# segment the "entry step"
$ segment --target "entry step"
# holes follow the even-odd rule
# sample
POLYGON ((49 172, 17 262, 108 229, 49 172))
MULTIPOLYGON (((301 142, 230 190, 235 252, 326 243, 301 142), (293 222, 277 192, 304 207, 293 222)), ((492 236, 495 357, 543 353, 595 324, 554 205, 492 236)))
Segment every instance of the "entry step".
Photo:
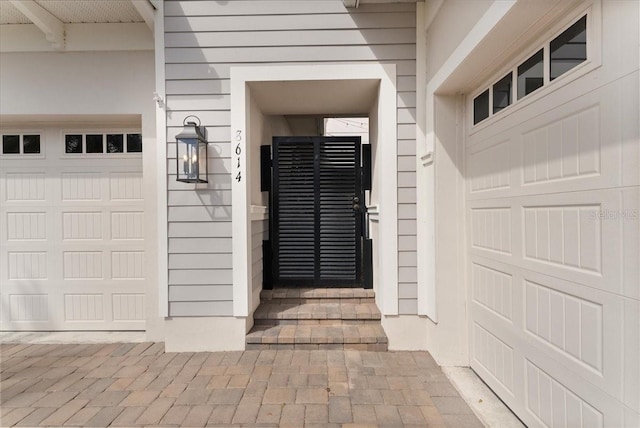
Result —
POLYGON ((381 313, 375 303, 374 290, 358 288, 281 288, 272 290, 262 290, 261 295, 261 303, 253 314, 254 326, 246 338, 247 349, 347 349, 377 351, 387 351, 387 337, 381 325, 381 313))
POLYGON ((368 303, 374 301, 375 294, 372 289, 352 288, 278 288, 271 290, 261 290, 261 299, 263 302, 271 300, 280 300, 281 302, 302 303, 326 303, 339 301, 347 303, 368 303))
POLYGON ((251 332, 246 337, 247 349, 347 349, 377 351, 386 351, 388 339, 380 324, 374 325, 361 324, 357 325, 301 325, 277 325, 273 326, 255 325, 251 332))
POLYGON ((254 314, 254 319, 256 324, 287 324, 286 320, 294 323, 295 320, 301 321, 310 321, 305 324, 323 324, 321 321, 343 321, 343 324, 355 323, 365 323, 368 321, 379 321, 381 318, 381 314, 375 303, 371 302, 363 303, 338 302, 330 303, 300 303, 288 302, 284 303, 276 299, 277 300, 265 300, 256 310, 254 314))

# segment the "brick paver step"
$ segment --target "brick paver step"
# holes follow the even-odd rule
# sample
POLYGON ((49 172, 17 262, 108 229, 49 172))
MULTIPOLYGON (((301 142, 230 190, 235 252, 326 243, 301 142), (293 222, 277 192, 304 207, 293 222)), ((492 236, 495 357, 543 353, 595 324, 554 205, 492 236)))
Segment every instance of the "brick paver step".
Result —
POLYGON ((308 325, 280 325, 270 326, 256 325, 247 335, 247 344, 278 345, 318 345, 322 344, 345 345, 361 344, 368 345, 373 345, 377 344, 386 346, 388 341, 387 337, 381 325, 340 325, 332 326, 318 325, 314 326, 308 325))
POLYGON ((254 327, 246 337, 247 349, 299 349, 303 350, 326 349, 349 349, 371 351, 386 351, 388 339, 381 325, 381 314, 375 303, 373 290, 353 288, 277 288, 273 290, 262 290, 261 295, 261 303, 254 313, 254 327))
POLYGON ((287 324, 280 321, 305 320, 315 320, 358 321, 362 322, 371 321, 379 321, 381 318, 381 314, 375 303, 346 303, 342 302, 328 303, 283 303, 276 300, 268 300, 261 303, 254 313, 254 319, 257 324, 287 324))
POLYGON ((261 290, 261 301, 278 300, 282 302, 301 303, 325 303, 339 301, 354 303, 368 303, 373 302, 374 296, 374 291, 370 289, 352 288, 278 288, 271 290, 261 290))

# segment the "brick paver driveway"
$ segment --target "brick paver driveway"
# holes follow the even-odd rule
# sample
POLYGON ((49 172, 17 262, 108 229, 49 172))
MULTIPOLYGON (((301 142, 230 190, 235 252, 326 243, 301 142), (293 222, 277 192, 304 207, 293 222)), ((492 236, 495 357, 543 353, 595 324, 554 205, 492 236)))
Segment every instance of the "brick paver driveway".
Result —
POLYGON ((215 426, 288 426, 293 427, 420 426, 478 427, 482 426, 427 352, 392 352, 275 350, 209 353, 165 353, 163 343, 140 343, 134 344, 82 345, 49 345, 1 344, 1 426, 183 426, 192 427, 215 426))

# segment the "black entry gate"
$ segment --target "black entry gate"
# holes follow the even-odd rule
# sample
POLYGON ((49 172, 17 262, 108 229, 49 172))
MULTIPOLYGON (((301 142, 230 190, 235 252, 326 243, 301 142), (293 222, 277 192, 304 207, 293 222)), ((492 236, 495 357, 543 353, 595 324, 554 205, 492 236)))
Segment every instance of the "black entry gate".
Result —
POLYGON ((272 148, 272 178, 270 211, 271 261, 272 280, 274 285, 287 286, 343 286, 362 287, 363 272, 364 194, 362 183, 360 137, 274 137, 272 148))

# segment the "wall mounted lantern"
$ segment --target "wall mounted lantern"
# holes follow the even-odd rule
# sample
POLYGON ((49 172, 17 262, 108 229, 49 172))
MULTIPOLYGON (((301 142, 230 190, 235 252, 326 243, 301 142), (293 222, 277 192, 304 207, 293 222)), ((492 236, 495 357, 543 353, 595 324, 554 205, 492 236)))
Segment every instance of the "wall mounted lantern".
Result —
POLYGON ((177 181, 189 183, 207 183, 208 171, 208 143, 206 137, 206 128, 201 126, 199 118, 195 116, 187 116, 183 122, 183 130, 176 137, 177 181), (195 121, 189 121, 190 117, 198 121, 197 125, 195 121))

